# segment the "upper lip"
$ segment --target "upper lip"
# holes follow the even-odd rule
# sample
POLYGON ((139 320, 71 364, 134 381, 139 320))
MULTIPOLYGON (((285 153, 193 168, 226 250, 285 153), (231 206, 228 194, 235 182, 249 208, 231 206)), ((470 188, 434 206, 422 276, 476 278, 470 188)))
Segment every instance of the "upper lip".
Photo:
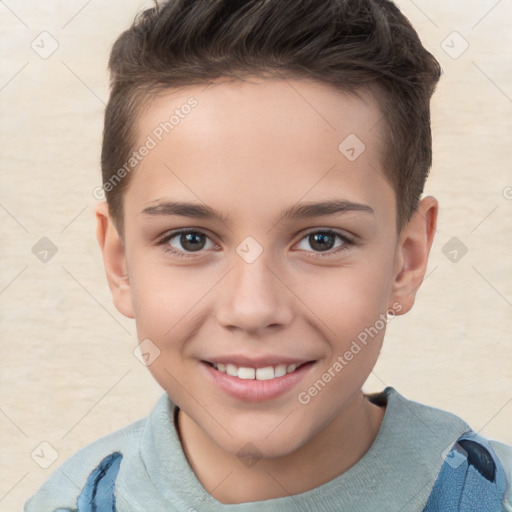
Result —
POLYGON ((217 356, 202 360, 214 364, 232 364, 239 367, 258 368, 262 368, 271 366, 286 365, 288 366, 294 364, 298 366, 305 363, 312 361, 311 359, 304 359, 292 358, 285 356, 280 356, 250 357, 242 355, 232 355, 221 356, 217 356))

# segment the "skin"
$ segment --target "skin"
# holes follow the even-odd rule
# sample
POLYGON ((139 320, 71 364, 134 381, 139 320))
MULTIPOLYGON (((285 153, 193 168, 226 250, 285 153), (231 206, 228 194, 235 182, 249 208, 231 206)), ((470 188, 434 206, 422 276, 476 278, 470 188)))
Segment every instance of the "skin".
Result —
POLYGON ((385 410, 367 401, 361 389, 377 360, 386 328, 381 329, 307 405, 298 401, 298 394, 310 388, 350 347, 359 334, 371 326, 391 307, 397 315, 409 312, 424 276, 435 229, 439 204, 432 196, 422 199, 414 216, 399 234, 396 229, 395 192, 385 178, 381 162, 383 147, 381 115, 373 96, 362 92, 358 98, 312 80, 255 79, 248 81, 223 82, 169 91, 155 99, 138 119, 139 147, 160 123, 193 96, 199 104, 136 166, 124 198, 124 235, 120 236, 104 202, 97 206, 97 235, 103 254, 107 277, 116 307, 125 316, 135 318, 139 342, 148 338, 162 351, 148 369, 179 408, 178 429, 184 452, 199 481, 213 497, 225 504, 276 498, 311 490, 345 472, 366 454, 378 432, 385 410), (257 356, 270 354, 316 361, 296 386, 274 399, 258 403, 235 399, 209 383, 201 361, 228 354, 257 356), (333 199, 368 205, 373 211, 347 211, 333 215, 278 220, 282 211, 294 205, 333 199), (226 217, 224 221, 172 215, 147 215, 142 210, 172 200, 207 205, 226 217), (179 236, 161 244, 162 236, 183 227, 204 233, 199 251, 182 246, 179 236), (337 147, 349 134, 356 134, 367 148, 353 163, 337 147), (251 263, 246 262, 236 249, 250 235, 264 251, 251 263), (334 236, 324 252, 309 236, 331 227, 351 241, 334 236), (248 442, 258 450, 256 465, 246 465, 237 455, 248 442), (180 259, 166 248, 191 255, 180 259))

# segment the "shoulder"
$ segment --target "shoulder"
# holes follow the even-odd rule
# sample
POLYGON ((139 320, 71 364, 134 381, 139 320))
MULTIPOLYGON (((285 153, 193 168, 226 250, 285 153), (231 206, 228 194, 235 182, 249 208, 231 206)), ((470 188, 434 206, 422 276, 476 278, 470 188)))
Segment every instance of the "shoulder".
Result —
MULTIPOLYGON (((474 431, 469 424, 459 417, 450 412, 407 399, 392 387, 387 387, 384 391, 368 396, 371 401, 381 405, 386 404, 388 409, 386 413, 388 417, 390 430, 401 439, 401 443, 408 445, 410 449, 428 465, 432 475, 437 475, 446 459, 449 452, 460 437, 474 431)), ((503 502, 503 511, 512 512, 512 446, 503 443, 498 441, 479 436, 491 447, 504 470, 507 481, 505 495, 503 502)))
POLYGON ((429 439, 429 447, 447 446, 465 432, 471 430, 470 426, 461 418, 450 412, 417 402, 406 398, 392 387, 387 387, 381 392, 368 395, 369 400, 378 405, 386 405, 386 413, 385 417, 389 424, 390 429, 397 435, 405 439, 420 443, 429 439))
POLYGON ((392 387, 386 387, 382 392, 367 396, 372 403, 387 407, 377 438, 382 441, 378 445, 383 447, 378 453, 380 458, 384 458, 388 464, 394 467, 397 475, 408 475, 412 483, 419 481, 423 482, 423 491, 425 499, 428 495, 429 481, 432 486, 444 462, 444 458, 446 454, 461 435, 471 430, 470 426, 460 418, 452 413, 411 400, 407 399, 392 387))
POLYGON ((503 512, 512 512, 512 445, 508 445, 495 440, 488 440, 497 457, 500 461, 504 469, 507 481, 507 489, 503 504, 503 512))
POLYGON ((105 458, 116 452, 122 453, 123 460, 134 462, 138 457, 138 448, 142 434, 146 426, 147 418, 143 418, 125 427, 98 439, 83 448, 69 458, 56 469, 47 479, 37 491, 25 504, 24 512, 52 512, 59 509, 77 509, 77 500, 89 476, 105 458))

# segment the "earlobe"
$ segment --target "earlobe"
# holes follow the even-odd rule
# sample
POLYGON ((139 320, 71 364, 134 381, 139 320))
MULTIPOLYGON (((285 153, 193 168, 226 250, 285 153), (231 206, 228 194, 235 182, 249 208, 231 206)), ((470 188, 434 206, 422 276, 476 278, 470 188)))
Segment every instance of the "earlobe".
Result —
POLYGON ((414 303, 416 293, 424 278, 428 263, 428 258, 436 230, 438 210, 438 201, 434 198, 429 196, 421 200, 415 213, 402 232, 397 250, 396 269, 392 298, 402 306, 399 314, 405 314, 411 309, 414 303))
POLYGON ((102 252, 105 270, 109 287, 111 292, 114 304, 121 313, 129 318, 134 318, 130 284, 123 242, 116 228, 108 210, 108 206, 106 202, 102 202, 97 205, 96 210, 96 219, 97 223, 96 232, 97 239, 102 252))

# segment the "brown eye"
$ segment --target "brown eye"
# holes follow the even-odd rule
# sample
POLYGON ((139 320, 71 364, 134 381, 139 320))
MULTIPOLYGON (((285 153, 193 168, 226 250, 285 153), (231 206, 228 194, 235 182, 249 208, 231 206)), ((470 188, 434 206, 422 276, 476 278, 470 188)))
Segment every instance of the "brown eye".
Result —
POLYGON ((198 251, 204 248, 206 242, 205 240, 206 238, 204 234, 196 232, 190 232, 188 233, 182 233, 177 236, 179 243, 184 250, 189 251, 198 251))
POLYGON ((160 240, 159 244, 163 246, 166 251, 174 255, 181 257, 194 256, 194 253, 199 253, 205 249, 212 248, 216 245, 211 241, 207 235, 199 231, 187 230, 182 230, 170 233, 160 240), (211 245, 208 247, 208 243, 211 245))
POLYGON ((352 241, 342 234, 331 230, 319 230, 308 233, 299 244, 299 249, 311 252, 305 245, 309 245, 313 252, 321 253, 326 253, 325 256, 335 254, 339 251, 349 247, 354 244, 352 241), (337 238, 340 242, 335 242, 337 238), (300 247, 301 244, 304 246, 300 247))
POLYGON ((325 233, 318 233, 309 235, 308 240, 312 248, 316 249, 314 250, 324 251, 332 249, 334 246, 335 241, 335 237, 331 234, 325 233))

